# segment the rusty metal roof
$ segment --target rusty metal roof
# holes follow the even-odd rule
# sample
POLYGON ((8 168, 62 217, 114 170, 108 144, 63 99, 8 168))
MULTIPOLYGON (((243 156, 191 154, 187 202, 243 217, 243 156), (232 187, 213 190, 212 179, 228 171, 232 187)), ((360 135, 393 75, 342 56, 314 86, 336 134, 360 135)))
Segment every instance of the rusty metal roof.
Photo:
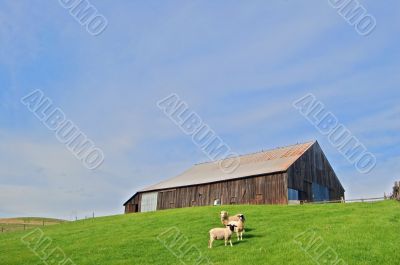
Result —
POLYGON ((209 183, 252 176, 286 171, 301 155, 313 145, 317 141, 312 141, 305 143, 299 144, 251 154, 240 156, 240 164, 234 172, 230 173, 224 173, 220 166, 219 161, 204 163, 195 165, 181 174, 177 176, 148 187, 138 192, 142 192, 165 189, 194 185, 209 183))

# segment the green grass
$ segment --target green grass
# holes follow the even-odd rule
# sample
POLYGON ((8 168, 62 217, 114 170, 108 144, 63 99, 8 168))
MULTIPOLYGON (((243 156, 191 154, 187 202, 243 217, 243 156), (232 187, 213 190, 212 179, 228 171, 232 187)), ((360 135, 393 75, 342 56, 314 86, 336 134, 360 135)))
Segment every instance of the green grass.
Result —
MULTIPOLYGON (((60 247, 75 264, 105 265, 134 264, 184 264, 156 238, 171 227, 176 227, 189 241, 181 249, 194 246, 214 264, 294 264, 317 264, 294 241, 295 236, 310 229, 323 239, 323 246, 320 251, 330 247, 348 264, 394 265, 400 263, 400 204, 394 200, 375 203, 366 203, 288 206, 239 206, 201 207, 105 217, 66 223, 43 228, 44 234, 52 239, 51 248, 60 247), (213 250, 207 248, 209 228, 220 227, 219 214, 220 210, 227 210, 231 213, 243 212, 247 216, 246 229, 243 241, 237 242, 234 236, 234 248, 224 247, 222 241, 215 241, 213 250)), ((39 257, 35 256, 20 240, 28 231, 19 231, 0 234, 0 264, 41 264, 39 257)), ((166 239, 170 246, 172 241, 164 235, 162 239, 166 239)), ((177 244, 172 250, 177 254, 179 249, 177 244)))

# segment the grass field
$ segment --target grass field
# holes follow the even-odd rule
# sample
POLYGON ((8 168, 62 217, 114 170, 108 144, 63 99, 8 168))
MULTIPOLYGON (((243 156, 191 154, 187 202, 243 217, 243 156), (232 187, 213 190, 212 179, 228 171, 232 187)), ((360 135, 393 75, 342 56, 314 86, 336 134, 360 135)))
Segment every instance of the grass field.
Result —
POLYGON ((54 219, 50 218, 30 217, 23 217, 19 218, 0 218, 0 232, 8 232, 20 230, 26 230, 42 226, 45 226, 59 224, 65 222, 64 220, 54 219))
POLYGON ((400 264, 400 203, 393 201, 385 201, 376 203, 282 206, 236 206, 202 207, 170 210, 157 212, 114 216, 71 222, 42 228, 44 235, 51 240, 51 245, 46 251, 42 245, 38 245, 34 236, 25 238, 42 253, 37 256, 20 239, 30 231, 22 231, 0 234, 0 264, 41 264, 39 255, 47 261, 43 253, 58 246, 75 264, 117 265, 122 264, 195 264, 194 259, 201 256, 204 260, 198 264, 316 264, 313 259, 321 255, 319 264, 334 264, 333 260, 340 260, 340 264, 354 264, 393 265, 400 264), (219 214, 220 210, 227 210, 231 213, 244 212, 247 218, 244 241, 238 242, 234 236, 234 247, 224 247, 222 241, 215 241, 213 250, 207 248, 209 228, 220 227, 219 214), (310 244, 310 235, 315 236, 316 244, 310 244), (179 255, 189 249, 189 254, 179 255), (311 245, 308 250, 304 250, 307 244, 311 245))

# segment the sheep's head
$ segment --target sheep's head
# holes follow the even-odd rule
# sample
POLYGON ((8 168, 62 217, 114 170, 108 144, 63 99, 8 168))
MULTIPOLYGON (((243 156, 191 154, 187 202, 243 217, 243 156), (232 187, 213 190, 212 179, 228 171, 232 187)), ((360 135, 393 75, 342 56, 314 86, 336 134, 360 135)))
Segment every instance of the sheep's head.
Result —
POLYGON ((229 218, 228 217, 228 212, 226 211, 221 211, 220 216, 222 220, 229 218))
POLYGON ((245 218, 243 214, 239 214, 238 216, 240 220, 244 222, 245 220, 245 218))
POLYGON ((228 224, 227 227, 231 230, 229 231, 234 231, 234 228, 237 227, 235 224, 228 224))

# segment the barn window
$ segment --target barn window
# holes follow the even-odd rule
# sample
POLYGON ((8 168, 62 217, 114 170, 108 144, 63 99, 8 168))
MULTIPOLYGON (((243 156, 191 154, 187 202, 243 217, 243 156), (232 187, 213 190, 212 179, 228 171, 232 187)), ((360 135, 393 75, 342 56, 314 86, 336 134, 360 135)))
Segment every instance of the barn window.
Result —
POLYGON ((289 201, 296 200, 296 201, 299 200, 299 191, 294 189, 289 188, 288 191, 288 199, 289 201))
POLYGON ((221 205, 221 200, 217 198, 217 199, 214 200, 214 204, 212 205, 216 206, 221 205))

